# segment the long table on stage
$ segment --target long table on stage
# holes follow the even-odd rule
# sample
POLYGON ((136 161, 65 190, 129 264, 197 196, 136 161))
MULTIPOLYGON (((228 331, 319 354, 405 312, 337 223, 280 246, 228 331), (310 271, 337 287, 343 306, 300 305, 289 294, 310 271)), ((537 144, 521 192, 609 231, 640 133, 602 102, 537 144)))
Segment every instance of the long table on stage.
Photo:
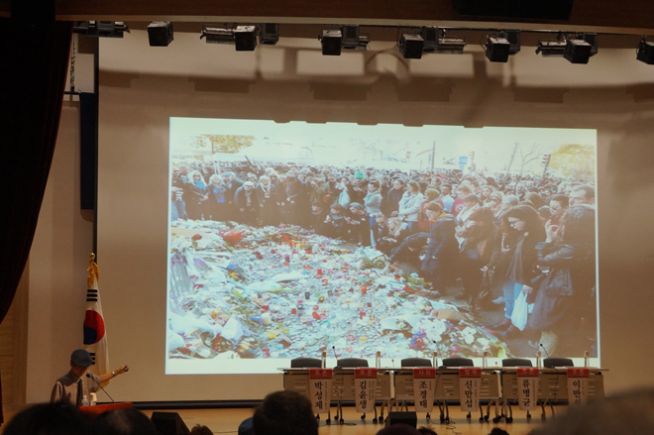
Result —
MULTIPOLYGON (((549 405, 551 409, 551 413, 554 414, 554 405, 567 404, 568 400, 568 367, 562 367, 560 368, 544 368, 540 369, 538 385, 538 401, 541 405, 543 414, 541 418, 545 419, 545 406, 549 405)), ((501 382, 503 407, 517 402, 518 396, 517 367, 505 367, 501 369, 501 382)), ((589 373, 587 387, 587 395, 588 399, 604 397, 604 378, 603 373, 607 369, 593 368, 588 368, 589 373)))
MULTIPOLYGON (((333 370, 333 378, 331 392, 331 400, 339 405, 339 410, 342 402, 354 400, 354 378, 355 368, 338 368, 333 370)), ((381 402, 381 415, 380 417, 383 421, 384 411, 385 408, 391 409, 392 403, 392 373, 393 369, 383 368, 377 370, 377 376, 375 390, 375 400, 381 402)), ((309 396, 309 371, 312 369, 304 368, 284 368, 283 371, 283 381, 284 389, 294 391, 304 395, 309 396)))
MULTIPOLYGON (((516 403, 518 399, 517 380, 517 367, 488 367, 481 369, 481 380, 479 388, 480 412, 480 421, 488 420, 491 406, 495 405, 495 418, 504 417, 498 416, 497 405, 502 403, 502 411, 507 404, 516 403), (485 416, 482 407, 482 403, 487 404, 485 416)), ((382 403, 382 419, 385 407, 391 412, 395 406, 413 404, 415 399, 413 377, 413 368, 379 368, 377 372, 375 400, 382 403)), ((539 386, 538 401, 543 409, 547 405, 566 404, 568 399, 568 368, 544 368, 539 371, 539 386)), ((440 408, 442 421, 449 421, 448 405, 458 404, 460 399, 460 376, 459 368, 438 368, 436 372, 434 400, 440 408)), ((331 392, 331 400, 339 405, 339 413, 342 402, 354 401, 354 368, 334 368, 331 392)), ((305 368, 282 368, 284 389, 294 391, 309 396, 309 369, 305 368)), ((587 398, 603 397, 604 393, 603 377, 602 373, 606 369, 588 368, 587 398)))

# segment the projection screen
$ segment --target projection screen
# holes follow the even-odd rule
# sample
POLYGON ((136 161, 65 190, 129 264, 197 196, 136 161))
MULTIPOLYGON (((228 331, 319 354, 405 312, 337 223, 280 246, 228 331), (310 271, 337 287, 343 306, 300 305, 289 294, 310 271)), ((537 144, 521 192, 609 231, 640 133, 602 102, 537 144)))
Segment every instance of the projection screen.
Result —
POLYGON ((592 130, 519 128, 470 128, 428 125, 419 127, 384 124, 365 126, 349 123, 310 124, 303 122, 278 123, 262 120, 170 118, 170 202, 166 374, 274 373, 298 357, 360 357, 372 364, 378 352, 383 366, 394 367, 403 358, 459 355, 472 358, 534 357, 537 351, 579 358, 598 344, 597 321, 594 188, 596 173, 596 132, 592 130))

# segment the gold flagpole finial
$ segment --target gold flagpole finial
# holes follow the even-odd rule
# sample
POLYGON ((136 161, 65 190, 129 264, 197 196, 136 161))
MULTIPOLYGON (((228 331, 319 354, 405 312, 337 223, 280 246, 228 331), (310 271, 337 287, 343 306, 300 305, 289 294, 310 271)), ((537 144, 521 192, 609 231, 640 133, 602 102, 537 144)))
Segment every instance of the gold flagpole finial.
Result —
POLYGON ((89 260, 92 261, 94 261, 96 256, 94 252, 90 252, 89 256, 89 260))

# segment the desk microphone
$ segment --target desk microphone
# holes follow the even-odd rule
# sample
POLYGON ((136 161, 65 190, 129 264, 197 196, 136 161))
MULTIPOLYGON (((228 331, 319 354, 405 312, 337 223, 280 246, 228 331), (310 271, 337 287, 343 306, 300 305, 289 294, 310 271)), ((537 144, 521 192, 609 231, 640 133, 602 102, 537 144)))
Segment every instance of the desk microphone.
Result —
POLYGON ((337 361, 338 361, 339 358, 336 352, 335 347, 333 344, 332 349, 333 353, 337 361))
POLYGON ((547 358, 550 358, 550 356, 546 349, 541 342, 540 344, 539 342, 539 347, 542 349, 545 354, 547 358))
POLYGON ((112 402, 113 403, 115 403, 115 401, 107 391, 102 387, 101 383, 96 380, 89 372, 88 374, 87 372, 86 377, 94 382, 109 398, 112 402))

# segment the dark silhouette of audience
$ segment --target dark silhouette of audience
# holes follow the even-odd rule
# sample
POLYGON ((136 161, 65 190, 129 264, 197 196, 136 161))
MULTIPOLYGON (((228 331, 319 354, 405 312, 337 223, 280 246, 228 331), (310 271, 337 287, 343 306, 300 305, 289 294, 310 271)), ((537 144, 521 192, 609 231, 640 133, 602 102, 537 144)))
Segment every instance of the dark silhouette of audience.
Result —
POLYGON ((92 433, 99 435, 159 435, 153 423, 141 412, 133 408, 123 409, 106 412, 96 417, 93 422, 92 427, 92 433))
POLYGON ((4 428, 3 435, 86 435, 90 433, 88 419, 69 403, 59 402, 33 405, 27 408, 15 415, 4 428))
POLYGON ((298 393, 291 391, 277 391, 266 396, 262 404, 255 410, 253 418, 254 428, 255 435, 318 435, 318 424, 312 410, 312 405, 307 397, 298 393))

